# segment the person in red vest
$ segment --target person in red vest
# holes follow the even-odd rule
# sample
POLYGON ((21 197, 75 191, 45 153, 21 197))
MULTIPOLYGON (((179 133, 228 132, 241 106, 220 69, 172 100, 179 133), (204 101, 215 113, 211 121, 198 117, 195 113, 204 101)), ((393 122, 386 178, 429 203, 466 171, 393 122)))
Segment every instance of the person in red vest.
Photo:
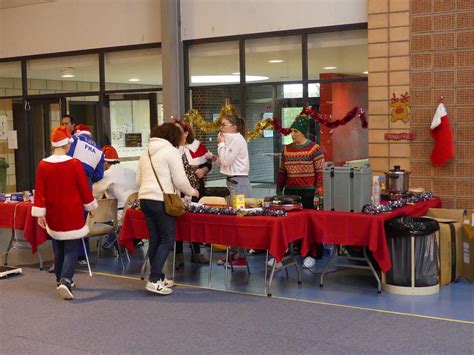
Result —
POLYGON ((51 132, 51 144, 53 148, 53 154, 39 163, 36 176, 34 203, 32 210, 32 215, 38 218, 38 224, 56 241, 55 260, 55 271, 58 291, 63 298, 69 300, 74 298, 72 290, 74 271, 78 256, 78 252, 81 238, 87 235, 89 230, 85 220, 84 209, 91 213, 98 205, 90 190, 85 172, 80 161, 67 155, 72 139, 69 130, 63 126, 59 126, 51 132))

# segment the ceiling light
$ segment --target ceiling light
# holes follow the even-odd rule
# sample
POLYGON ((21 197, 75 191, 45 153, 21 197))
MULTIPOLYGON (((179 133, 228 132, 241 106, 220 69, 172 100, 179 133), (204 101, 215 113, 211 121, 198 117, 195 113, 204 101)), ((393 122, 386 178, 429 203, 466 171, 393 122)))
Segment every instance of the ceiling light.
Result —
POLYGON ((365 71, 361 73, 365 74, 368 74, 370 72, 367 71, 365 71))
POLYGON ((284 62, 284 60, 278 59, 273 59, 275 60, 270 60, 267 62, 272 63, 280 63, 284 62))
POLYGON ((240 75, 240 73, 238 72, 233 72, 232 75, 240 75))
POLYGON ((74 72, 74 68, 70 67, 68 67, 61 70, 62 74, 61 77, 64 78, 71 78, 75 77, 74 72))
POLYGON ((337 68, 338 67, 330 66, 326 66, 328 67, 323 67, 324 70, 332 70, 337 68))
POLYGON ((138 82, 142 79, 136 78, 131 78, 127 80, 130 82, 138 82))
MULTIPOLYGON (((240 77, 236 75, 203 75, 201 76, 191 76, 191 83, 196 84, 224 83, 240 83, 240 77)), ((270 78, 265 76, 260 76, 246 75, 246 82, 259 81, 267 80, 270 78)))

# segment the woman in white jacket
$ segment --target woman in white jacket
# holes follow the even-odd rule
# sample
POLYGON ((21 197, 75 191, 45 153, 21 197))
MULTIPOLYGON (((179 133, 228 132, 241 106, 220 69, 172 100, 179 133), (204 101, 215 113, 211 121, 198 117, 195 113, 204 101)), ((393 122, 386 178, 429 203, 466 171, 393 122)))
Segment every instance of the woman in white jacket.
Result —
POLYGON ((181 130, 172 123, 165 123, 160 126, 156 126, 151 130, 149 149, 141 156, 137 170, 136 181, 139 191, 140 206, 145 216, 150 236, 149 247, 150 273, 149 280, 146 285, 146 290, 163 295, 172 294, 173 281, 166 278, 162 271, 164 263, 173 247, 175 239, 175 228, 176 218, 165 213, 163 199, 163 193, 154 174, 154 169, 166 193, 173 193, 176 188, 187 195, 199 197, 199 192, 192 187, 187 179, 178 147, 181 139, 181 130))
POLYGON ((220 172, 226 176, 227 186, 231 195, 243 194, 247 197, 252 196, 251 186, 249 180, 249 158, 247 142, 244 136, 246 126, 244 120, 236 115, 228 114, 221 119, 221 126, 220 131, 217 137, 218 149, 218 163, 220 166, 220 172))

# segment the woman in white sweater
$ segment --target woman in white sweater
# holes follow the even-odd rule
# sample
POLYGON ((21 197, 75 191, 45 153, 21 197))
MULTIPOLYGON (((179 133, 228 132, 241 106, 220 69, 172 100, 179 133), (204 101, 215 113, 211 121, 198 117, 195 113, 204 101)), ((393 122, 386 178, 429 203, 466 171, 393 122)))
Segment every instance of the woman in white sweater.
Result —
POLYGON ((247 197, 252 196, 251 186, 249 180, 249 158, 247 142, 244 137, 246 125, 244 120, 236 115, 228 114, 221 119, 221 126, 220 131, 217 137, 218 149, 218 162, 220 166, 220 172, 226 176, 227 186, 231 195, 243 194, 247 197))
POLYGON ((140 158, 136 176, 136 182, 139 189, 140 206, 145 216, 150 235, 149 247, 150 273, 149 280, 146 285, 146 290, 163 295, 172 294, 173 281, 166 278, 162 271, 163 266, 175 242, 175 228, 176 218, 165 213, 163 199, 163 193, 154 174, 153 169, 156 173, 166 193, 173 193, 177 188, 186 195, 199 197, 199 192, 192 187, 187 179, 178 147, 181 139, 181 130, 172 123, 165 123, 160 126, 155 126, 151 131, 149 148, 140 158))

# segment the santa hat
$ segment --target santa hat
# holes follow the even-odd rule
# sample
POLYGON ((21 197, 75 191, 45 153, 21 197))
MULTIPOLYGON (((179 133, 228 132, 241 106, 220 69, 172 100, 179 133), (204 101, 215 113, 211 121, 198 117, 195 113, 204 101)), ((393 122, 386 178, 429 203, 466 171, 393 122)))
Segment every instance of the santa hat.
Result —
POLYGON ((67 127, 63 126, 57 126, 51 133, 51 143, 53 147, 61 147, 66 145, 72 142, 73 140, 69 131, 67 127))
POLYGON ((102 147, 102 151, 104 155, 104 160, 110 162, 116 162, 120 161, 118 154, 114 147, 113 147, 110 145, 106 145, 102 147))
POLYGON ((82 134, 86 134, 90 136, 92 135, 91 128, 88 126, 84 124, 78 124, 80 125, 76 125, 75 128, 74 133, 76 136, 82 134))
POLYGON ((431 155, 431 160, 434 165, 443 165, 453 158, 454 158, 455 152, 454 135, 449 120, 446 109, 443 103, 440 103, 432 120, 430 128, 432 137, 434 138, 434 146, 431 155))

